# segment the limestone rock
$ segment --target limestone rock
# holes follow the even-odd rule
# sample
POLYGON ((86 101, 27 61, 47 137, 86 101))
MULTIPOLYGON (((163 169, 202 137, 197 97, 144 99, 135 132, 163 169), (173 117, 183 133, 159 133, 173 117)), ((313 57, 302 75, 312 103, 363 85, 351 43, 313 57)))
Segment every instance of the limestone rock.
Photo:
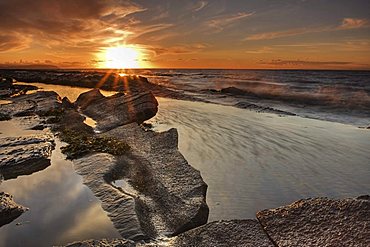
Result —
POLYGON ((158 110, 158 103, 154 96, 151 92, 145 92, 125 95, 123 94, 118 94, 108 97, 102 96, 99 90, 95 89, 80 95, 76 102, 76 103, 84 114, 94 119, 98 123, 97 126, 99 130, 109 130, 115 127, 135 122, 139 124, 155 116, 158 110))
POLYGON ((4 192, 0 192, 0 227, 11 222, 15 219, 19 217, 22 213, 26 211, 26 208, 15 203, 12 196, 4 192))
POLYGON ((178 247, 227 247, 232 246, 255 247, 255 246, 262 247, 273 247, 273 245, 257 220, 229 220, 227 221, 221 221, 209 223, 205 225, 186 232, 176 237, 170 241, 169 246, 178 247))
POLYGON ((297 201, 287 206, 262 211, 257 213, 257 217, 260 222, 268 234, 278 246, 352 246, 361 247, 370 246, 370 201, 368 197, 361 197, 358 199, 352 199, 332 200, 325 198, 306 199, 297 201))
POLYGON ((129 240, 117 239, 110 240, 104 239, 100 240, 89 240, 72 243, 65 246, 66 247, 111 247, 109 246, 116 247, 136 247, 136 244, 133 242, 129 240))
POLYGON ((15 178, 21 175, 26 175, 44 169, 51 164, 49 158, 54 147, 54 140, 51 134, 41 134, 39 135, 33 135, 18 137, 6 137, 0 138, 0 174, 2 174, 5 179, 15 178))
POLYGON ((207 222, 209 210, 205 200, 206 196, 207 186, 201 177, 200 172, 191 167, 182 155, 178 150, 178 134, 175 128, 161 133, 150 131, 145 131, 136 124, 132 124, 119 127, 102 134, 112 137, 116 137, 127 143, 131 148, 131 156, 123 156, 118 158, 118 164, 107 178, 107 180, 122 179, 132 185, 138 193, 135 197, 136 204, 139 208, 141 224, 150 235, 175 235, 204 224, 207 222))

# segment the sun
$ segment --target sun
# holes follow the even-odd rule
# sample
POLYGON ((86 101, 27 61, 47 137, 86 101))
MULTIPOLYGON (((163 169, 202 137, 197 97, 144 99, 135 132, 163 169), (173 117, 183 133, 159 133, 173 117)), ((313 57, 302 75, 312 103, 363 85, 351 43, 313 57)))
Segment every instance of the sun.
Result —
POLYGON ((107 68, 118 69, 139 68, 140 68, 140 65, 139 60, 141 55, 139 50, 134 48, 134 47, 123 46, 120 46, 116 47, 111 47, 106 49, 105 52, 105 67, 107 68))

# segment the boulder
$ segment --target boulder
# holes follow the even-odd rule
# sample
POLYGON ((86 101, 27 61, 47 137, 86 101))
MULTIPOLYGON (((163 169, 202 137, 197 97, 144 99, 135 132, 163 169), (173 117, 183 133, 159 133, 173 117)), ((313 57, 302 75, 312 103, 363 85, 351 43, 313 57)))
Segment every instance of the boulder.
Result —
POLYGON ((12 196, 4 192, 0 192, 0 227, 11 222, 15 219, 19 217, 20 215, 26 211, 26 208, 15 203, 12 196))
POLYGON ((41 134, 37 135, 33 135, 18 137, 6 137, 0 138, 0 174, 2 174, 5 179, 15 178, 21 175, 27 175, 43 169, 50 165, 50 159, 51 153, 54 147, 54 140, 51 134, 41 134))
POLYGON ((102 95, 99 89, 93 89, 89 91, 81 94, 80 94, 75 103, 79 108, 84 109, 90 105, 95 103, 96 102, 105 98, 104 95, 102 95))
POLYGON ((262 211, 257 213, 257 217, 267 233, 277 246, 352 246, 361 247, 370 246, 370 199, 367 195, 356 199, 351 199, 333 200, 325 198, 306 199, 297 201, 287 206, 262 211))
POLYGON ((254 246, 263 247, 273 247, 274 245, 263 230, 257 220, 228 220, 226 221, 220 221, 209 223, 205 225, 186 232, 172 239, 167 246, 180 247, 226 247, 233 246, 256 247, 254 246))
POLYGON ((158 103, 154 96, 151 92, 146 92, 131 94, 118 94, 108 97, 102 96, 99 90, 95 89, 80 95, 76 102, 82 112, 93 119, 97 122, 97 128, 102 131, 110 130, 118 126, 124 125, 135 122, 139 124, 155 116, 158 110, 158 103))

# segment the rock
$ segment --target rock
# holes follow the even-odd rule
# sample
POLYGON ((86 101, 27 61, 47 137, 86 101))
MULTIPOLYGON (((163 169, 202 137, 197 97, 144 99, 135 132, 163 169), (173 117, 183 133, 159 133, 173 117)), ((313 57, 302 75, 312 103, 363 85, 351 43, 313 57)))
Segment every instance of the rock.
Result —
POLYGON ((124 94, 118 94, 108 97, 102 96, 99 90, 95 89, 80 95, 76 102, 76 103, 84 114, 94 119, 97 123, 97 128, 102 131, 110 130, 118 126, 124 125, 135 122, 140 124, 156 115, 158 108, 158 103, 154 96, 151 92, 147 92, 123 95, 124 94))
POLYGON ((104 95, 102 95, 99 89, 93 89, 89 91, 81 94, 80 94, 75 103, 76 105, 82 109, 86 109, 89 105, 96 103, 96 102, 105 98, 104 95))
POLYGON ((12 196, 4 192, 0 192, 0 227, 11 222, 15 219, 19 217, 20 215, 26 211, 26 208, 15 203, 12 196))
POLYGON ((290 205, 263 211, 257 213, 257 217, 267 233, 277 246, 354 246, 361 247, 370 246, 370 200, 366 197, 360 197, 361 199, 352 199, 332 200, 325 198, 306 199, 297 201, 290 205))
POLYGON ((12 98, 13 103, 10 104, 0 105, 0 113, 9 115, 13 117, 22 116, 27 116, 36 114, 42 116, 49 115, 55 111, 57 111, 61 109, 60 97, 57 93, 48 91, 40 91, 35 93, 26 95, 22 95, 17 97, 12 98))
POLYGON ((119 138, 128 144, 131 148, 131 152, 132 156, 123 156, 118 158, 118 164, 108 177, 106 176, 107 181, 121 179, 130 183, 137 192, 135 199, 136 204, 139 206, 141 214, 139 218, 146 232, 150 235, 176 235, 185 231, 207 223, 209 210, 205 201, 207 188, 199 172, 189 165, 178 149, 178 134, 175 128, 168 131, 159 133, 151 131, 145 131, 135 123, 130 125, 122 126, 104 133, 103 135, 119 138))
POLYGON ((148 236, 142 231, 138 217, 136 214, 135 202, 133 197, 121 191, 110 184, 106 181, 106 177, 112 168, 113 169, 116 164, 116 160, 114 156, 107 154, 103 154, 102 153, 88 156, 80 159, 74 160, 75 171, 83 177, 83 182, 91 189, 95 196, 101 200, 103 209, 107 212, 115 227, 121 235, 123 237, 127 239, 139 240, 142 239, 148 239, 148 236))
POLYGON ((273 113, 286 116, 296 116, 296 114, 286 111, 276 109, 269 107, 262 106, 247 102, 239 102, 234 105, 234 106, 238 108, 244 109, 248 109, 256 112, 271 113, 273 113))
POLYGON ((207 187, 201 177, 199 172, 188 164, 177 148, 177 132, 174 128, 166 132, 158 133, 150 131, 145 131, 135 123, 119 127, 104 133, 100 136, 115 137, 127 143, 131 146, 130 152, 125 155, 115 157, 108 154, 94 154, 74 161, 76 171, 83 177, 84 182, 102 202, 102 206, 107 212, 115 226, 123 237, 129 239, 147 239, 165 235, 172 236, 201 225, 207 222, 209 210, 205 200, 207 187), (120 181, 124 186, 117 185, 115 181, 120 181))
POLYGON ((212 222, 181 234, 171 240, 167 246, 180 247, 224 247, 235 246, 256 247, 254 246, 263 247, 273 247, 273 245, 257 220, 230 220, 224 221, 212 222))
POLYGON ((10 78, 4 78, 0 77, 0 89, 8 89, 12 87, 13 85, 13 80, 10 78))
POLYGON ((62 108, 67 109, 72 109, 74 108, 74 104, 66 97, 63 97, 62 102, 62 108))
POLYGON ((54 140, 51 134, 42 134, 38 135, 34 135, 18 137, 6 137, 0 138, 0 174, 2 174, 5 179, 15 178, 21 175, 27 175, 43 169, 50 165, 50 159, 51 152, 54 147, 54 140))
POLYGON ((117 247, 135 247, 137 246, 133 241, 120 239, 106 240, 108 239, 103 239, 101 240, 89 240, 77 242, 69 244, 68 244, 64 247, 110 247, 108 246, 117 247))

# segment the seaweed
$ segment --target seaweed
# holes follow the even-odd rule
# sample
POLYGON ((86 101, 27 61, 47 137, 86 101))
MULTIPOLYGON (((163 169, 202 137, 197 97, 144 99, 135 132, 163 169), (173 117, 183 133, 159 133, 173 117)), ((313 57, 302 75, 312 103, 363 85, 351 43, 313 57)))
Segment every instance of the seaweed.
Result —
POLYGON ((95 135, 68 129, 64 129, 64 130, 60 132, 60 139, 64 142, 68 143, 68 145, 61 148, 62 153, 64 153, 67 157, 67 159, 74 159, 82 157, 90 153, 99 152, 108 153, 114 155, 122 155, 126 153, 130 149, 129 145, 122 141, 115 138, 110 137, 98 136, 95 135))

